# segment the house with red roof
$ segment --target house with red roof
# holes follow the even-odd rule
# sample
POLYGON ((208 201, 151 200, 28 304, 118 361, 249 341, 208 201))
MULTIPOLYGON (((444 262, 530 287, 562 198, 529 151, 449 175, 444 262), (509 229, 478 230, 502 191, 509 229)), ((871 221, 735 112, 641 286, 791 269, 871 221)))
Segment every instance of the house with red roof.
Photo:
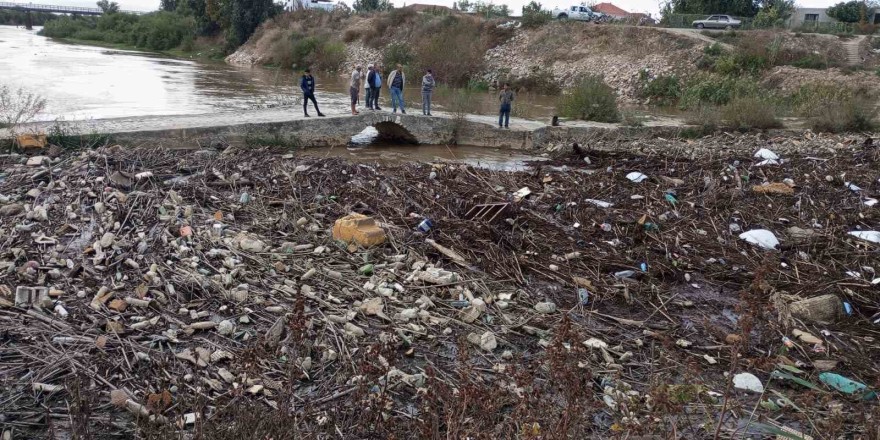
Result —
POLYGON ((630 17, 631 13, 628 12, 611 3, 599 3, 594 6, 590 7, 593 11, 602 13, 616 19, 624 19, 630 17))

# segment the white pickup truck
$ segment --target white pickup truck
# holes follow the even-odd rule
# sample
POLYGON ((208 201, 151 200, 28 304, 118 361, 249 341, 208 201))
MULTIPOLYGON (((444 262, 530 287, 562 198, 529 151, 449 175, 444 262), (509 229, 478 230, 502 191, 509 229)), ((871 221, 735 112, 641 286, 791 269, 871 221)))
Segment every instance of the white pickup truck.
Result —
POLYGON ((588 7, 584 5, 574 5, 576 6, 571 6, 565 9, 555 9, 552 11, 553 17, 561 20, 566 19, 585 21, 590 21, 596 18, 597 14, 588 7))

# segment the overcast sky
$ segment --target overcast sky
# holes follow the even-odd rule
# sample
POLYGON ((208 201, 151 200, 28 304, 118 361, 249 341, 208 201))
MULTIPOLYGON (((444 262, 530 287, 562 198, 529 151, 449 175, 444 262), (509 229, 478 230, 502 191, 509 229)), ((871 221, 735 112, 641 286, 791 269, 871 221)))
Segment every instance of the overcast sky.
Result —
MULTIPOLYGON (((637 12, 650 13, 657 17, 660 7, 660 0, 617 0, 611 2, 629 12, 637 12)), ((159 8, 159 0, 116 0, 120 5, 122 9, 149 11, 159 8)), ((95 2, 84 0, 29 0, 29 2, 41 4, 55 4, 79 6, 94 6, 95 2)), ((397 7, 415 3, 443 5, 451 7, 454 0, 392 0, 397 7)), ((842 0, 801 0, 798 4, 803 7, 826 7, 832 5, 842 0)), ((540 2, 546 8, 562 7, 580 3, 585 0, 545 0, 540 2)), ((494 4, 507 4, 518 16, 523 5, 527 4, 530 0, 515 0, 501 1, 495 0, 494 4)), ((24 0, 11 0, 9 1, 24 3, 28 2, 24 0)), ((343 0, 350 6, 353 0, 343 0)), ((597 3, 608 0, 598 0, 591 3, 597 3)))

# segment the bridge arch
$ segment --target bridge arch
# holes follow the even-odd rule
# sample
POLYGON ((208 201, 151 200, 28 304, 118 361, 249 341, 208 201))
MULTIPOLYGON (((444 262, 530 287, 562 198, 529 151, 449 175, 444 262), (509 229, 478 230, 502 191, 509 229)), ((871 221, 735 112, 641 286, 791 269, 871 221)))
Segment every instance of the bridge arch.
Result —
POLYGON ((410 144, 418 144, 419 142, 418 138, 414 135, 405 127, 393 121, 386 120, 371 125, 377 130, 378 134, 376 141, 383 142, 390 142, 410 144))

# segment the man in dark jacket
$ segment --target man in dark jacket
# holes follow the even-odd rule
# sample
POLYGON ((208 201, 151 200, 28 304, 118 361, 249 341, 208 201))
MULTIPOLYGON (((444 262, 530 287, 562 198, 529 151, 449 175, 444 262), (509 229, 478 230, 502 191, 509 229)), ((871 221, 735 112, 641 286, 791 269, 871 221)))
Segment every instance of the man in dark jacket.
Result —
POLYGON ((307 110, 308 106, 308 101, 311 100, 319 117, 326 116, 320 112, 314 95, 315 87, 315 79, 311 74, 309 69, 305 69, 300 84, 301 89, 303 93, 303 108, 305 117, 310 117, 307 110))
POLYGON ((375 64, 367 76, 367 84, 371 89, 371 96, 367 103, 368 107, 375 110, 381 110, 378 104, 378 99, 381 91, 382 79, 381 67, 379 64, 375 64))

